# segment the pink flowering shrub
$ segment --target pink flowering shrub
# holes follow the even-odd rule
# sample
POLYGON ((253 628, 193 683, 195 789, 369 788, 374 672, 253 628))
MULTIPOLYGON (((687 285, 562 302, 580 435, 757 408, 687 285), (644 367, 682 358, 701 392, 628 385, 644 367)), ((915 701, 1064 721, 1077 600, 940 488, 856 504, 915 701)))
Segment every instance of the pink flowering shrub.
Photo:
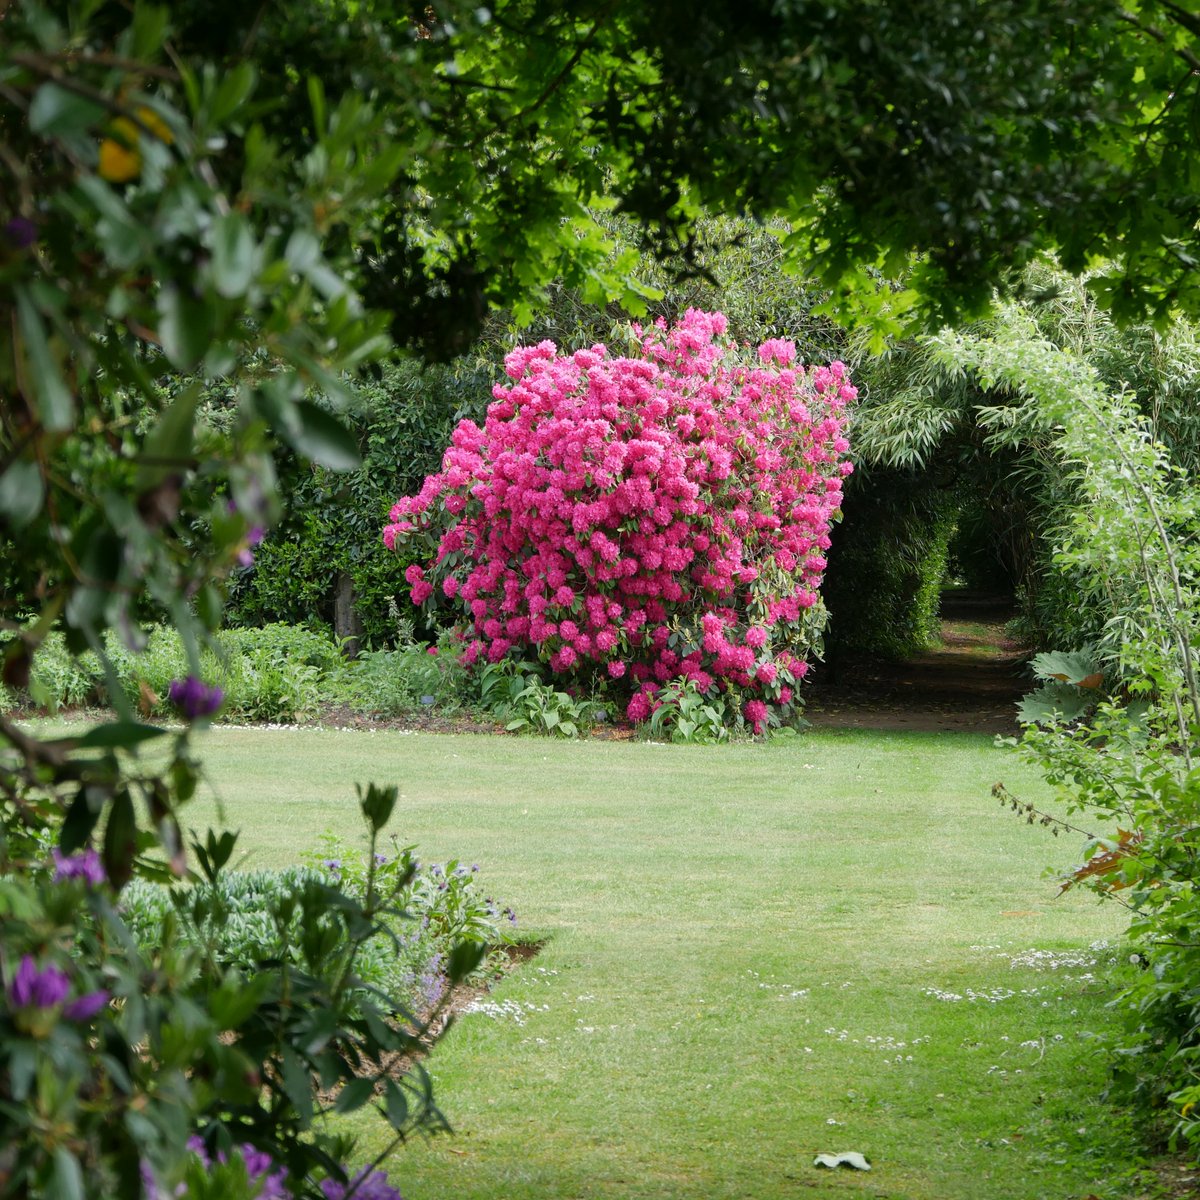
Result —
POLYGON ((504 361, 510 383, 496 385, 484 426, 463 420, 454 432, 440 472, 428 477, 418 495, 399 500, 382 535, 388 547, 420 560, 405 571, 414 603, 451 602, 466 616, 466 660, 498 661, 513 651, 542 658, 558 676, 619 681, 632 692, 627 712, 635 722, 649 718, 658 688, 675 677, 691 678, 703 694, 725 693, 755 730, 789 711, 825 616, 817 593, 847 473, 846 405, 857 396, 841 363, 805 370, 789 341, 770 339, 751 358, 725 337, 724 316, 689 310, 677 325, 633 329, 641 341, 639 354, 613 358, 603 345, 561 356, 552 342, 515 349, 504 361))

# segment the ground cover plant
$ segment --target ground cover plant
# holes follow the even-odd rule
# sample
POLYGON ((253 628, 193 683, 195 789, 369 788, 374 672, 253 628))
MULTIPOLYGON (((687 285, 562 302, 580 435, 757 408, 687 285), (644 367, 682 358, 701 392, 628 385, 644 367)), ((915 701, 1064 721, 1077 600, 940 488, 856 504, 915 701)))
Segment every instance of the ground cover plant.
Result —
POLYGON ((143 954, 150 954, 162 941, 164 926, 177 925, 184 944, 204 951, 251 976, 278 959, 303 967, 310 938, 323 947, 340 939, 343 932, 335 905, 323 910, 297 901, 310 891, 337 892, 365 906, 375 891, 388 899, 375 934, 361 945, 354 964, 355 990, 371 1005, 392 1005, 390 1016, 434 1013, 448 997, 452 984, 447 972, 457 946, 466 942, 486 950, 473 973, 461 982, 479 984, 503 962, 502 947, 511 943, 517 914, 484 894, 477 878, 479 865, 420 863, 410 845, 375 851, 371 871, 362 854, 330 834, 319 852, 306 855, 307 865, 271 870, 223 873, 217 879, 179 888, 135 880, 122 892, 119 911, 143 954))
POLYGON ((204 762, 215 799, 196 802, 197 820, 222 810, 241 826, 251 868, 282 867, 303 855, 341 810, 332 782, 363 756, 403 781, 394 821, 434 859, 454 854, 485 863, 489 883, 520 912, 522 936, 547 939, 542 951, 461 1016, 429 1067, 455 1136, 408 1148, 393 1169, 407 1199, 464 1198, 793 1196, 799 1187, 918 1200, 1042 1200, 1051 1195, 1133 1196, 1142 1147, 1129 1124, 1102 1101, 1107 1067, 1096 1046, 1114 1022, 1107 1005, 1127 964, 1118 939, 1123 915, 1030 870, 1043 862, 1061 875, 1078 864, 1084 845, 1015 823, 987 797, 997 774, 1040 800, 1050 794, 1038 776, 982 736, 818 731, 783 741, 702 746, 438 736, 379 732, 214 730, 204 762), (873 1173, 822 1175, 811 1166, 815 1154, 853 1149, 867 1154, 873 1173))
POLYGON ((498 662, 511 653, 545 660, 559 681, 585 686, 628 679, 626 715, 636 721, 648 720, 662 685, 682 675, 758 732, 789 717, 824 623, 818 590, 847 473, 846 406, 857 396, 842 363, 806 368, 797 362, 794 343, 772 338, 747 357, 728 339, 724 316, 689 310, 678 323, 631 328, 629 353, 617 355, 601 344, 561 357, 552 342, 518 348, 504 359, 510 383, 497 385, 483 427, 465 419, 456 427, 440 471, 428 477, 418 495, 397 501, 383 535, 388 547, 415 559, 405 571, 414 603, 447 602, 464 618, 464 662, 498 662))
MULTIPOLYGON (((313 721, 330 708, 344 706, 361 713, 390 716, 435 706, 446 711, 479 700, 479 685, 459 663, 458 648, 447 636, 441 644, 412 641, 410 627, 395 649, 366 651, 348 660, 331 635, 299 626, 275 624, 256 628, 225 629, 214 635, 207 647, 199 653, 199 676, 220 692, 220 703, 211 715, 216 719, 279 722, 313 721)), ((146 630, 143 648, 134 654, 113 634, 104 639, 106 664, 95 653, 71 656, 60 633, 46 636, 24 686, 0 692, 0 711, 29 708, 53 714, 66 707, 112 708, 123 702, 147 717, 172 718, 180 711, 172 696, 172 684, 190 672, 187 646, 177 631, 159 626, 146 630)), ((16 639, 0 635, 0 647, 16 639)))

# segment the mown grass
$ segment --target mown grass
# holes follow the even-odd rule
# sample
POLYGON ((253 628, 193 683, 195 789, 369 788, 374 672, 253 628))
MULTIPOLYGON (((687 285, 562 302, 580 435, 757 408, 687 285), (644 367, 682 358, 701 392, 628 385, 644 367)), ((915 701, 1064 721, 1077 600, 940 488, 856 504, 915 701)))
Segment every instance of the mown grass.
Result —
MULTIPOLYGON (((354 780, 397 781, 404 795, 393 823, 402 842, 418 842, 423 857, 477 860, 496 895, 517 908, 525 932, 547 940, 541 954, 502 982, 490 998, 509 1015, 465 1015, 431 1061, 440 1099, 458 1134, 404 1150, 391 1167, 410 1200, 599 1197, 764 1197, 858 1194, 908 1200, 1006 1200, 1129 1195, 1136 1143, 1100 1099, 1104 1065, 1094 1052, 1112 983, 1105 953, 1095 965, 1012 965, 1011 958, 1033 950, 1077 953, 1120 932, 1121 914, 1040 877, 1044 865, 1070 866, 1081 850, 998 809, 987 794, 997 776, 1031 799, 1044 795, 1037 779, 983 736, 819 731, 791 741, 712 747, 356 732, 216 729, 205 741, 205 763, 214 793, 256 867, 292 863, 327 830, 355 834, 354 780), (859 1149, 874 1163, 870 1174, 814 1170, 816 1152, 859 1149)), ((191 809, 193 825, 216 817, 212 800, 191 809)))

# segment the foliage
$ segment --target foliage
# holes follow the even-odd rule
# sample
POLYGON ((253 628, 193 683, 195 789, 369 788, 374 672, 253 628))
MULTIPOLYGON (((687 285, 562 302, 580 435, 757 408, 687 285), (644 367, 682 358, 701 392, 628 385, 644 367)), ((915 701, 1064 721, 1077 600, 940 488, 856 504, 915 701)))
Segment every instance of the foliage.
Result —
POLYGON ((568 692, 555 689, 553 685, 540 679, 536 673, 529 673, 521 677, 514 676, 514 680, 523 684, 504 704, 504 714, 509 717, 505 728, 510 732, 528 732, 575 739, 589 717, 591 702, 574 699, 568 692))
POLYGON ((475 700, 476 686, 459 660, 458 647, 450 637, 444 637, 436 646, 417 641, 392 650, 367 651, 346 666, 329 695, 342 701, 359 711, 388 715, 410 712, 424 705, 435 705, 446 710, 475 700))
POLYGON ((1028 666, 1041 685, 1022 699, 1018 707, 1018 717, 1022 724, 1052 724, 1075 721, 1091 714, 1100 699, 1104 676, 1092 654, 1085 651, 1076 651, 1070 653, 1054 652, 1035 654, 1028 666))
POLYGON ((228 618, 233 624, 258 625, 272 621, 335 627, 335 594, 340 576, 347 576, 353 589, 353 606, 365 643, 378 649, 395 643, 390 607, 399 596, 394 559, 379 542, 378 528, 397 494, 417 489, 426 474, 436 470, 455 421, 480 412, 489 386, 480 363, 461 359, 449 366, 425 366, 409 361, 390 361, 381 368, 378 379, 361 379, 348 386, 351 398, 342 416, 359 448, 363 464, 352 472, 335 472, 289 455, 280 465, 281 484, 292 499, 289 513, 256 547, 252 562, 232 572, 228 618))
POLYGON ((938 632, 940 594, 947 572, 948 552, 959 510, 958 491, 916 471, 892 471, 877 469, 856 473, 846 490, 845 515, 832 550, 823 593, 831 618, 824 640, 831 665, 842 652, 867 652, 897 659, 925 649, 938 632))
POLYGON ((444 865, 418 863, 411 847, 401 847, 392 838, 392 854, 376 851, 373 874, 363 856, 330 835, 319 853, 308 854, 309 865, 275 871, 223 872, 216 881, 169 887, 135 880, 120 895, 120 913, 143 954, 158 946, 165 923, 177 928, 182 945, 210 951, 221 964, 252 977, 277 960, 303 970, 307 939, 341 935, 342 923, 337 904, 316 912, 295 899, 312 890, 333 890, 364 907, 372 900, 369 891, 387 898, 387 910, 381 911, 376 934, 360 946, 354 969, 356 995, 375 1006, 398 1005, 394 1012, 427 1014, 436 1008, 449 989, 446 968, 457 945, 466 941, 492 952, 511 940, 512 909, 502 910, 479 889, 476 872, 453 862, 444 865))
MULTIPOLYGON (((857 555, 864 524, 890 533, 891 513, 906 511, 913 488, 926 489, 957 507, 958 530, 950 548, 952 563, 965 565, 982 583, 998 589, 1015 585, 1019 602, 1019 635, 1041 647, 1081 645, 1103 640, 1105 624, 1117 611, 1116 600, 1053 553, 1077 522, 1090 520, 1090 502, 1079 484, 1080 473, 1023 381, 990 383, 961 354, 945 354, 945 339, 927 339, 896 346, 880 359, 862 361, 855 373, 863 393, 856 411, 854 438, 858 473, 847 490, 848 508, 826 590, 832 609, 846 583, 837 555, 857 555), (880 495, 879 513, 871 513, 869 497, 880 495), (1080 604, 1081 590, 1096 602, 1080 604)), ((1005 343, 1016 352, 1023 344, 1071 356, 1073 372, 1081 360, 1104 390, 1122 394, 1176 466, 1193 472, 1200 461, 1200 429, 1193 400, 1200 379, 1199 326, 1179 320, 1165 333, 1143 324, 1118 327, 1090 296, 1085 281, 1072 278, 1053 262, 1038 262, 1021 276, 1021 302, 1000 307, 991 318, 958 330, 965 344, 1005 343)), ((832 627, 835 640, 847 634, 846 611, 832 627)), ((870 577, 857 568, 852 577, 870 587, 870 577)))
MULTIPOLYGON (((219 712, 223 718, 291 722, 315 718, 323 702, 338 694, 346 670, 335 643, 329 637, 298 627, 271 624, 260 629, 223 630, 214 635, 209 646, 200 653, 201 675, 223 694, 219 712)), ((26 691, 30 702, 53 713, 64 707, 127 704, 147 716, 169 717, 179 712, 171 697, 171 684, 189 673, 187 655, 182 638, 173 630, 154 626, 146 632, 143 650, 132 654, 112 632, 104 638, 104 662, 94 653, 72 658, 60 633, 48 634, 34 662, 26 691), (117 693, 108 690, 115 680, 117 693)))
POLYGON ((886 330, 905 320, 915 306, 940 318, 987 307, 992 287, 1044 249, 1057 247, 1071 271, 1107 255, 1114 264, 1093 282, 1098 295, 1124 317, 1197 309, 1193 270, 1198 204, 1191 183, 1197 22, 1174 0, 1144 0, 1124 6, 1088 0, 1043 9, 1021 0, 876 1, 865 24, 848 0, 819 5, 662 3, 651 10, 627 0, 556 6, 536 0, 502 0, 491 6, 447 0, 417 10, 379 0, 359 4, 347 22, 310 3, 254 9, 225 0, 187 0, 172 7, 178 43, 229 73, 251 53, 273 103, 259 117, 285 163, 302 159, 312 109, 306 80, 316 75, 331 96, 357 94, 389 112, 398 169, 356 264, 370 305, 391 313, 395 340, 448 357, 469 347, 490 305, 513 308, 521 323, 533 315, 556 279, 593 304, 616 298, 635 316, 653 295, 635 276, 635 254, 615 254, 601 207, 618 208, 643 224, 658 247, 699 254, 698 212, 781 216, 789 223, 788 258, 836 289, 836 306, 886 330), (923 254, 907 288, 879 287, 879 267, 891 278, 912 250, 923 254))
POLYGON ((764 343, 753 366, 722 340, 722 316, 689 312, 678 326, 633 331, 633 356, 610 359, 603 345, 561 359, 550 342, 514 351, 505 361, 512 385, 498 386, 484 426, 461 422, 439 473, 429 477, 419 494, 396 503, 384 542, 426 560, 407 569, 414 604, 431 601, 438 592, 468 615, 475 633, 464 659, 498 661, 511 651, 536 653, 562 679, 631 676, 641 687, 627 711, 635 721, 648 717, 646 695, 680 672, 696 680, 704 693, 736 687, 756 709, 768 700, 786 713, 822 622, 817 591, 846 473, 843 408, 855 396, 840 363, 806 372, 794 364, 794 346, 777 340, 764 343))
MULTIPOLYGON (((366 895, 354 897, 311 872, 272 892, 257 937, 230 917, 244 887, 227 884, 223 869, 236 847, 234 834, 209 835, 192 845, 207 882, 178 892, 172 910, 138 941, 98 854, 54 852, 52 865, 6 859, 0 890, 5 919, 6 1002, 0 1013, 3 1108, 9 1133, 0 1157, 8 1187, 21 1195, 75 1197, 100 1188, 105 1194, 140 1195, 143 1178, 167 1196, 190 1175, 189 1144, 199 1134, 208 1154, 247 1144, 284 1170, 296 1197, 328 1194, 321 1180, 342 1181, 349 1144, 325 1118, 362 1107, 380 1090, 379 1109, 399 1141, 416 1131, 445 1127, 419 1060, 437 1039, 440 1007, 418 1020, 401 996, 370 986, 357 972, 366 947, 394 937, 400 892, 412 882, 412 863, 387 879, 374 866, 379 838, 398 793, 371 787, 360 797, 369 835, 366 895), (399 1076, 385 1063, 400 1053, 414 1065, 399 1076), (64 1146, 59 1130, 73 1131, 64 1146)), ((112 849, 135 837, 132 816, 117 805, 107 825, 104 859, 119 864, 112 849)), ((453 984, 476 968, 482 947, 459 943, 447 957, 446 973, 453 984)), ((73 849, 70 822, 63 843, 73 849)))
POLYGON ((701 693, 694 679, 682 677, 669 682, 656 693, 649 723, 649 732, 654 738, 666 734, 671 742, 705 744, 721 742, 728 738, 727 719, 724 701, 720 697, 710 700, 701 693))
POLYGON ((993 340, 943 339, 942 352, 980 372, 988 384, 1026 394, 1080 495, 1054 556, 1079 582, 1080 602, 1106 613, 1092 660, 1079 655, 1045 654, 1037 663, 1040 674, 1090 694, 1112 680, 1111 693, 1057 713, 1058 704, 1030 705, 1039 724, 1027 726, 1020 748, 1056 786, 1069 812, 1085 812, 1104 821, 1105 833, 1089 837, 1085 863, 1064 884, 1083 884, 1129 907, 1131 943, 1147 967, 1116 1001, 1126 1029, 1112 1046, 1114 1075, 1120 1091, 1151 1118, 1173 1105, 1178 1134, 1200 1150, 1200 1123, 1192 1118, 1200 1099, 1200 1009, 1195 984, 1200 968, 1200 838, 1200 694, 1197 651, 1200 639, 1200 504, 1194 488, 1126 396, 1109 394, 1090 367, 1033 336, 1015 320, 993 340))
MULTIPOLYGON (((385 318, 367 312, 353 283, 356 232, 370 222, 401 167, 392 118, 354 89, 329 95, 316 77, 299 81, 307 112, 278 137, 272 128, 273 80, 246 57, 220 63, 187 37, 185 5, 169 38, 167 11, 148 5, 58 5, 29 0, 0 13, 0 397, 0 618, 7 633, 2 681, 14 693, 40 678, 70 697, 68 671, 54 683, 52 636, 88 677, 94 654, 116 719, 66 736, 33 732, 0 715, 0 1035, 4 1190, 24 1196, 141 1195, 141 1164, 172 1197, 186 1174, 192 1194, 209 1196, 188 1145, 198 1133, 214 1163, 246 1142, 287 1170, 290 1188, 307 1200, 344 1185, 349 1141, 316 1128, 326 1111, 360 1108, 382 1087, 376 1110, 396 1138, 445 1126, 418 1062, 433 1038, 421 1025, 394 1026, 353 992, 357 950, 377 933, 384 896, 355 902, 323 884, 306 885, 290 902, 309 916, 299 966, 282 962, 251 977, 183 944, 168 930, 152 954, 137 950, 115 905, 132 876, 163 880, 189 873, 179 813, 198 788, 193 739, 221 704, 221 688, 203 677, 229 574, 245 564, 281 507, 274 461, 281 445, 332 470, 358 464, 356 444, 328 410, 348 401, 344 378, 388 349, 385 318), (159 694, 125 692, 118 664, 148 648, 146 621, 172 625, 181 649, 152 649, 126 678, 175 658, 159 694), (233 399, 225 422, 200 421, 201 400, 218 380, 233 399), (171 703, 186 723, 178 733, 140 723, 137 711, 171 703), (55 879, 47 869, 46 839, 90 872, 55 879), (386 1082, 370 1063, 407 1054, 413 1070, 386 1082)), ((274 711, 296 710, 316 668, 263 646, 255 674, 276 673, 274 711)), ((228 859, 233 839, 209 833, 191 847, 210 880, 228 859)), ((370 787, 362 799, 374 842, 395 794, 370 787)), ((469 972, 477 952, 470 946, 448 964, 455 979, 469 972)))

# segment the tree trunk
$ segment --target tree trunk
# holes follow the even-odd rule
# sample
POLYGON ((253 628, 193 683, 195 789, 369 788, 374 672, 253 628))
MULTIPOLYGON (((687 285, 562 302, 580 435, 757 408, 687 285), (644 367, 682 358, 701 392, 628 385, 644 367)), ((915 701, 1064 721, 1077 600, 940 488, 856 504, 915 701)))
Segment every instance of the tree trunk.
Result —
POLYGON ((357 658, 363 627, 354 604, 353 580, 348 572, 340 572, 337 579, 334 603, 334 620, 335 632, 346 658, 357 658))

